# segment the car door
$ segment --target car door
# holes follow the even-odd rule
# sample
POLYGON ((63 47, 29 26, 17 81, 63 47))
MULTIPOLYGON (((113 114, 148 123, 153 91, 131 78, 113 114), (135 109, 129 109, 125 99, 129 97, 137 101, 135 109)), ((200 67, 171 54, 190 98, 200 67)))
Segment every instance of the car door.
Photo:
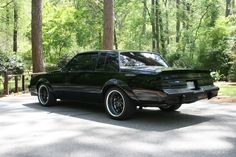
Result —
POLYGON ((64 67, 60 70, 54 72, 50 75, 51 77, 51 84, 55 94, 56 94, 56 97, 63 100, 69 100, 71 99, 70 95, 71 93, 71 86, 69 78, 70 78, 70 73, 71 75, 73 70, 74 72, 75 66, 76 66, 78 61, 79 55, 77 55, 71 59, 65 67, 64 67))
POLYGON ((78 55, 75 60, 73 64, 69 67, 68 71, 68 75, 66 77, 67 91, 67 97, 71 100, 78 100, 84 102, 84 101, 89 102, 93 96, 93 95, 97 93, 97 91, 96 87, 94 83, 95 78, 94 73, 97 61, 98 56, 98 52, 90 52, 88 53, 83 53, 78 55))
POLYGON ((106 82, 112 79, 115 79, 119 77, 119 64, 118 53, 113 51, 109 51, 111 52, 100 52, 99 55, 97 64, 96 69, 94 74, 96 79, 94 82, 94 86, 95 85, 97 90, 99 93, 98 95, 101 101, 103 101, 103 99, 101 99, 103 95, 102 90, 106 82))

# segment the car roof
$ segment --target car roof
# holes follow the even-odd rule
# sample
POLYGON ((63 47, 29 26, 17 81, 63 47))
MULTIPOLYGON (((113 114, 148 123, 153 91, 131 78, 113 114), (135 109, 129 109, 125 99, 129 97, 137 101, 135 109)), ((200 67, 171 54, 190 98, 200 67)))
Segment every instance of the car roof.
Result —
POLYGON ((114 52, 119 53, 126 52, 141 53, 152 53, 161 54, 159 52, 147 51, 133 50, 93 50, 89 51, 79 52, 78 54, 90 53, 99 52, 104 52, 102 53, 106 52, 104 53, 108 52, 106 53, 110 52, 114 52))

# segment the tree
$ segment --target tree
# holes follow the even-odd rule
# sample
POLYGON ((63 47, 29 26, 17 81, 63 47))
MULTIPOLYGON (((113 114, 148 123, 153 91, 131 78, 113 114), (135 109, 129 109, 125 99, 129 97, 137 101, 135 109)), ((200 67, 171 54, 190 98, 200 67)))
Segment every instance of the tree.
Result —
POLYGON ((104 0, 104 11, 103 9, 104 15, 104 26, 103 30, 104 28, 103 39, 103 49, 107 50, 111 50, 113 49, 114 41, 114 17, 113 4, 113 0, 104 0))
MULTIPOLYGON (((182 67, 209 68, 209 60, 213 60, 215 55, 218 58, 225 58, 225 54, 235 53, 236 48, 232 48, 235 43, 235 35, 236 26, 234 22, 236 18, 235 13, 236 11, 235 0, 151 0, 141 0, 137 1, 131 0, 106 0, 90 0, 89 2, 84 0, 65 0, 61 1, 57 0, 41 0, 43 4, 43 21, 42 25, 43 43, 43 58, 33 55, 34 59, 44 60, 45 64, 55 64, 60 57, 66 54, 73 54, 75 52, 93 49, 105 49, 105 44, 110 46, 106 49, 131 49, 160 51, 170 64, 175 66, 182 67), (115 8, 115 15, 112 13, 115 8)), ((29 26, 31 21, 29 13, 31 8, 27 7, 32 2, 32 6, 40 1, 8 0, 2 0, 0 6, 0 51, 5 52, 13 51, 13 45, 15 45, 14 51, 18 51, 17 56, 22 56, 25 64, 27 61, 27 69, 31 71, 31 44, 29 44, 31 28, 29 26), (14 15, 18 14, 19 20, 14 20, 14 15), (14 35, 18 42, 11 42, 14 35), (18 25, 17 33, 14 26, 18 25), (17 2, 17 10, 16 8, 14 4, 17 2)), ((222 69, 226 69, 225 74, 228 72, 226 66, 231 68, 231 63, 223 67, 217 66, 213 69, 222 72, 222 69)), ((217 65, 225 65, 229 60, 218 60, 217 65)), ((33 44, 33 39, 32 37, 33 51, 36 52, 34 47, 41 44, 33 44)), ((236 58, 230 58, 229 62, 233 62, 236 58)), ((42 55, 42 46, 40 50, 38 54, 42 55)), ((34 62, 34 67, 41 64, 34 62)), ((36 28, 37 32, 41 30, 36 28)), ((36 8, 31 10, 37 11, 36 8)))
MULTIPOLYGON (((17 51, 17 47, 18 43, 17 37, 18 39, 18 5, 16 0, 13 0, 13 26, 14 24, 13 29, 13 51, 16 55, 17 51)), ((15 92, 18 92, 18 78, 16 75, 15 80, 15 92)))
POLYGON ((152 34, 152 50, 155 51, 159 51, 160 49, 160 22, 162 22, 162 20, 160 16, 160 7, 159 0, 151 0, 151 18, 152 34))
POLYGON ((9 37, 10 37, 9 33, 10 35, 9 31, 10 33, 9 29, 10 25, 10 6, 12 2, 10 3, 11 2, 8 3, 4 6, 6 10, 5 17, 5 26, 6 24, 5 33, 5 41, 6 45, 5 46, 5 50, 8 51, 10 46, 8 45, 10 45, 9 41, 10 41, 9 37))
POLYGON ((177 8, 176 15, 176 42, 178 43, 180 39, 180 0, 176 0, 176 10, 177 8))
POLYGON ((169 15, 168 10, 169 4, 168 0, 166 0, 164 1, 165 11, 165 19, 166 21, 165 26, 165 30, 167 45, 171 44, 170 43, 169 32, 169 15))
POLYGON ((152 50, 154 50, 155 51, 157 46, 156 45, 156 30, 155 15, 155 11, 156 9, 155 4, 155 0, 151 0, 151 19, 152 33, 152 50))
POLYGON ((236 10, 236 5, 235 0, 232 0, 232 12, 234 16, 236 12, 235 8, 236 10))
POLYGON ((17 53, 17 45, 18 41, 17 43, 18 33, 18 5, 16 0, 13 0, 13 24, 14 22, 13 26, 14 24, 13 29, 13 52, 17 53))
POLYGON ((155 36, 156 40, 156 51, 160 51, 160 11, 159 7, 160 8, 159 4, 159 0, 155 0, 155 7, 154 5, 155 9, 155 27, 156 31, 154 32, 156 32, 155 36))
POLYGON ((226 12, 225 16, 228 17, 230 14, 230 6, 231 0, 226 0, 226 12))
POLYGON ((42 40, 42 0, 32 0, 32 34, 31 38, 32 42, 32 56, 33 68, 33 72, 40 72, 44 71, 43 53, 42 40))

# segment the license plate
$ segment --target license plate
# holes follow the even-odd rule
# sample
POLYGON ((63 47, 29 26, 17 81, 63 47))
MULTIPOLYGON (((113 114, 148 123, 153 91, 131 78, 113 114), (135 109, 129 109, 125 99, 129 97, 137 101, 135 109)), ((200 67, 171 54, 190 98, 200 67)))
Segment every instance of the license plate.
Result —
POLYGON ((195 86, 194 81, 187 81, 187 88, 190 89, 195 89, 195 86))

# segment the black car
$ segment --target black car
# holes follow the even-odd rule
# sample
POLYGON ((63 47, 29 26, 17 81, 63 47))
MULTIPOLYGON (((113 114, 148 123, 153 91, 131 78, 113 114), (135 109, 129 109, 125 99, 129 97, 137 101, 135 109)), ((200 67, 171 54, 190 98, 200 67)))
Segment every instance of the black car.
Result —
POLYGON ((126 119, 133 115, 137 107, 158 107, 163 111, 175 111, 184 103, 191 103, 201 99, 210 98, 217 96, 219 88, 213 85, 213 81, 208 70, 196 70, 178 69, 170 68, 160 54, 151 52, 127 51, 93 51, 77 54, 62 70, 41 74, 33 75, 29 87, 32 95, 37 95, 40 103, 43 106, 55 105, 57 99, 63 100, 75 100, 80 102, 104 104, 107 112, 110 117, 114 119, 126 119))

